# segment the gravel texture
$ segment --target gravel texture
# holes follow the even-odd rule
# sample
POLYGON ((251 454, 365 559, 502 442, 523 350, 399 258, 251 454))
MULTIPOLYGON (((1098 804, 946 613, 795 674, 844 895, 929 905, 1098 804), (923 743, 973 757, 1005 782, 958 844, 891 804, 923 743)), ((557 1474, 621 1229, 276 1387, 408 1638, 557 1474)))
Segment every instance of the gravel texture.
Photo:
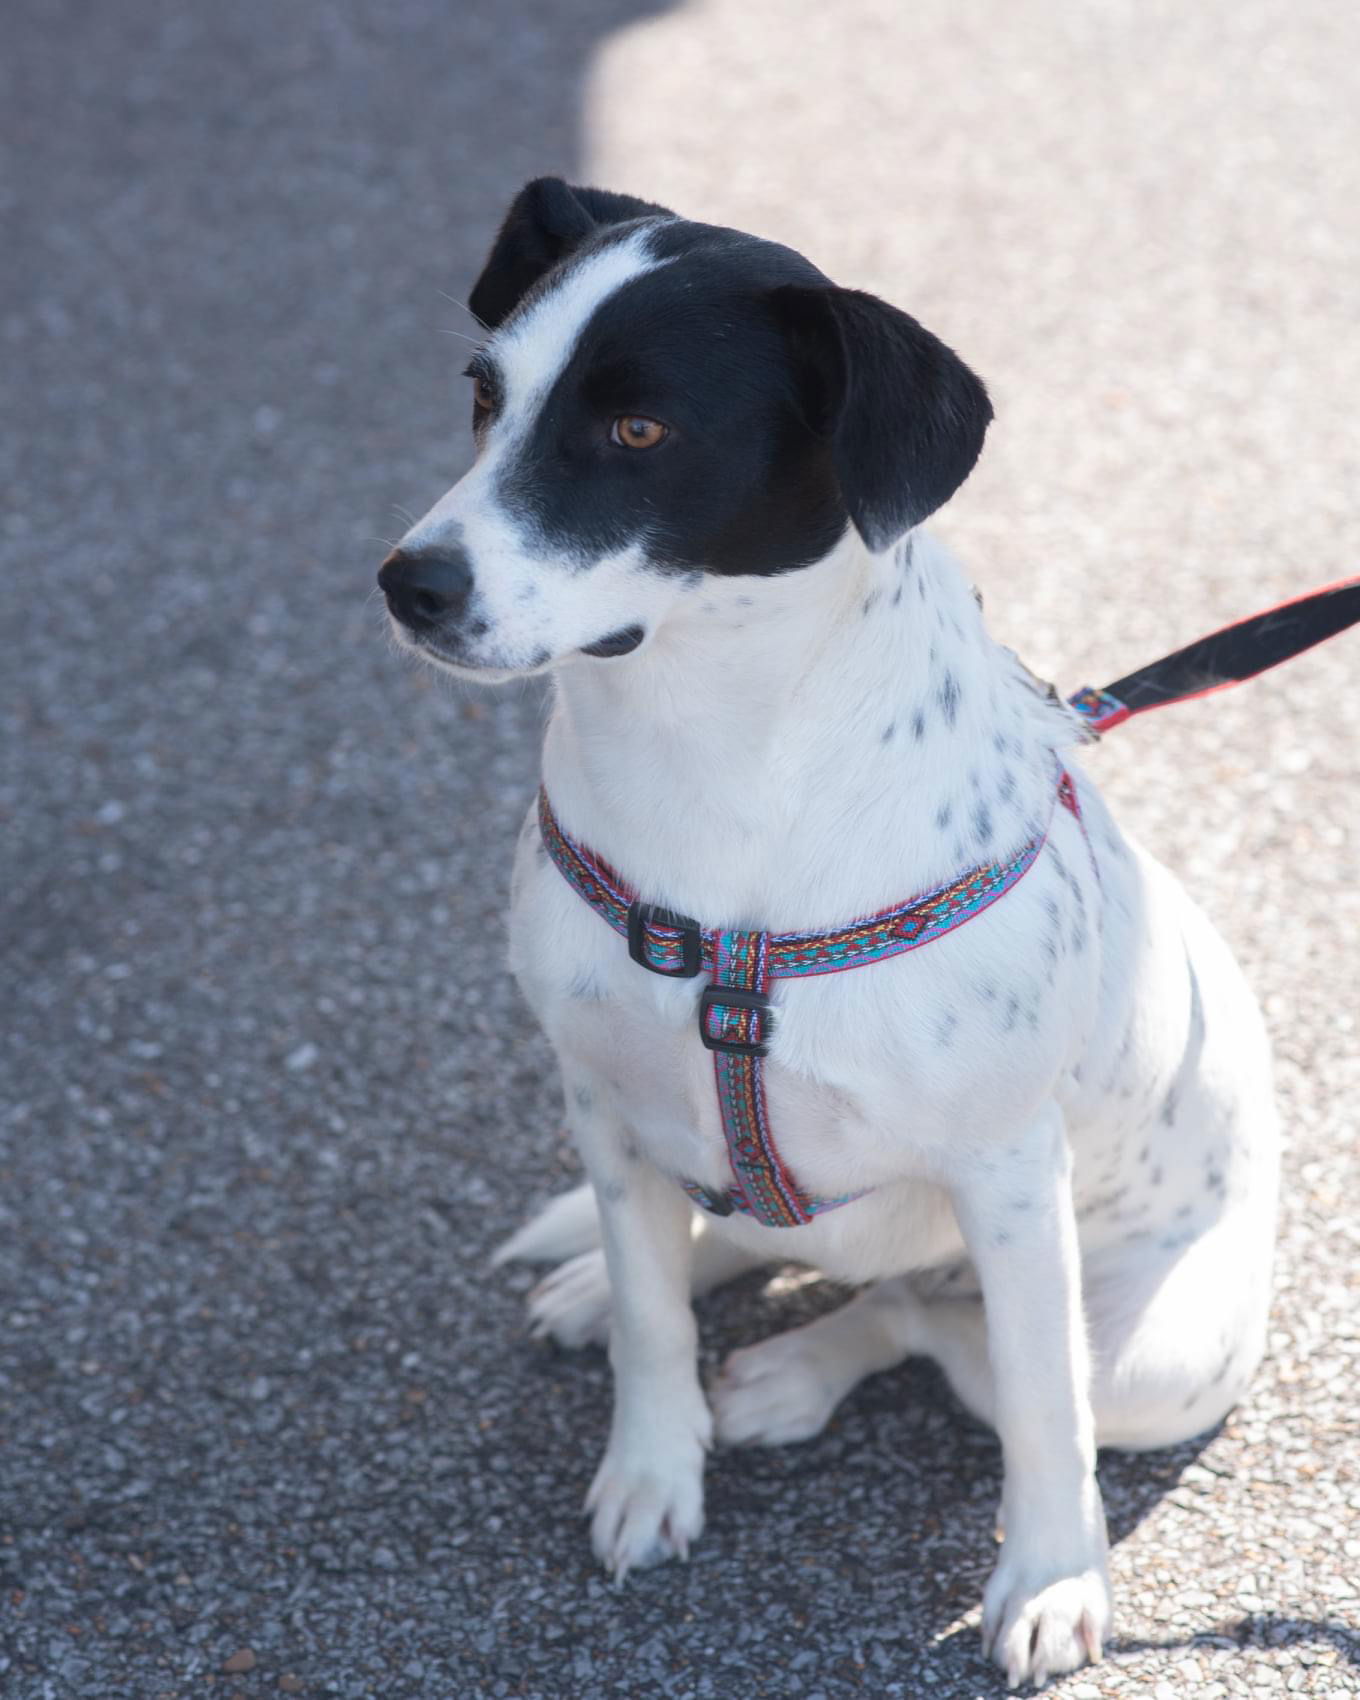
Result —
MULTIPOLYGON (((979 1657, 975 1621, 999 1479, 998 1451, 920 1363, 868 1383, 814 1444, 713 1460, 708 1531, 690 1562, 609 1588, 590 1562, 577 1508, 605 1432, 606 1364, 530 1346, 520 1320, 528 1273, 484 1274, 489 1248, 571 1175, 548 1058, 502 968, 507 852, 534 779, 537 695, 464 696, 399 662, 384 641, 371 578, 398 501, 420 511, 465 462, 458 306, 509 191, 536 170, 575 172, 802 245, 838 277, 891 295, 960 347, 992 383, 1000 417, 982 467, 941 523, 977 572, 998 632, 1063 683, 1097 682, 1284 593, 1359 570, 1360 21, 1334 1, 973 5, 727 0, 669 10, 609 0, 186 5, 13 0, 0 65, 4 431, 0 1179, 0 1684, 6 1700, 429 1697, 994 1697, 1003 1688, 979 1657)), ((1239 693, 1115 733, 1093 762, 1130 824, 1177 868, 1239 949, 1268 1009, 1290 1142, 1270 1357, 1248 1402, 1203 1445, 1103 1460, 1120 1624, 1107 1664, 1054 1685, 1070 1699, 1359 1694, 1360 1454, 1357 1436, 1357 861, 1355 635, 1239 693)), ((701 1307, 710 1357, 833 1301, 817 1284, 748 1280, 701 1307)))

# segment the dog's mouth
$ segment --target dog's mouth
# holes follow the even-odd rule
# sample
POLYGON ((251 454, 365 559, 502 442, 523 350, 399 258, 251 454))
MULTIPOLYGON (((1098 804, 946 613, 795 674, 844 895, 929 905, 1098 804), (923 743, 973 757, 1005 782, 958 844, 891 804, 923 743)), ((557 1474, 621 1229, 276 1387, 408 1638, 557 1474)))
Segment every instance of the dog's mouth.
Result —
POLYGON ((434 635, 427 633, 416 633, 394 621, 398 644, 439 671, 450 673, 461 679, 486 684, 496 684, 545 672, 552 662, 546 651, 542 651, 525 661, 512 664, 493 660, 485 661, 468 654, 461 646, 450 648, 437 641, 434 635))
POLYGON ((591 644, 582 646, 582 654, 597 658, 608 658, 626 655, 637 649, 647 634, 642 626, 634 624, 618 630, 591 644))
MULTIPOLYGON (((464 678, 495 682, 515 677, 525 677, 547 671, 555 660, 545 648, 524 659, 512 662, 479 658, 454 633, 452 643, 444 641, 446 634, 428 631, 415 631, 395 619, 391 622, 399 644, 440 670, 446 670, 464 678)), ((635 652, 647 637, 646 629, 639 623, 618 629, 591 643, 580 646, 579 653, 597 659, 617 658, 635 652)))

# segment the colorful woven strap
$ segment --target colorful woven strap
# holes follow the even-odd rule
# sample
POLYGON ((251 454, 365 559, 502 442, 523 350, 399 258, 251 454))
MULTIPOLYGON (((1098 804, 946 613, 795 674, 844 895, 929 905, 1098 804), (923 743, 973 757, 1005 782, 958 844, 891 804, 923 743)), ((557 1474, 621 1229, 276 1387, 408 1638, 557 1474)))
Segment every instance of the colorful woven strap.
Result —
POLYGON ((1095 732, 1103 732, 1129 718, 1132 712, 1127 705, 1107 690, 1086 686, 1068 698, 1069 706, 1079 714, 1095 732))
MULTIPOLYGON (((1047 837, 1047 827, 1006 861, 982 864, 954 880, 872 916, 826 933, 775 933, 705 929, 692 919, 642 902, 606 861, 564 833, 542 789, 537 803, 540 832, 551 859, 575 891, 628 942, 633 959, 652 972, 674 979, 711 975, 699 1002, 700 1040, 714 1053, 716 1088, 734 1185, 720 1195, 693 1182, 683 1182, 691 1197, 715 1214, 741 1211, 770 1226, 796 1226, 861 1194, 822 1198, 805 1193, 797 1185, 780 1156, 768 1119, 763 1064, 775 1018, 769 995, 771 981, 843 971, 919 948, 976 917, 1014 886, 1034 864, 1047 837)), ((1080 819, 1074 783, 1063 770, 1055 798, 1080 819)))

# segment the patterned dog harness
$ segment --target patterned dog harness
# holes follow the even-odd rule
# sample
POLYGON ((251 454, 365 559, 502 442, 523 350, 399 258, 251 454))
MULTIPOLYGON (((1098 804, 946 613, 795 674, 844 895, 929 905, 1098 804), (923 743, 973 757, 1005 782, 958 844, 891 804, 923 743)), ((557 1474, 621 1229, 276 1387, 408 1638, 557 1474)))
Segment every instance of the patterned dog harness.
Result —
MULTIPOLYGON (((699 1037, 714 1056, 717 1093, 733 1183, 722 1193, 682 1179, 687 1193, 708 1212, 723 1216, 739 1211, 775 1228, 799 1225, 864 1193, 818 1198, 800 1190, 780 1156, 769 1123, 762 1066, 775 1020, 769 994, 772 981, 838 972, 889 958, 931 942, 978 916, 1018 883, 1039 857, 1049 826, 1006 861, 983 863, 951 882, 877 914, 825 933, 779 933, 705 928, 691 918, 642 901, 603 859, 566 836, 541 789, 537 809, 542 842, 570 886, 626 940, 633 960, 649 972, 676 979, 712 975, 698 1003, 699 1037)), ((1067 701, 1093 737, 1149 709, 1207 694, 1256 675, 1334 635, 1360 619, 1360 578, 1314 591, 1208 635, 1103 689, 1084 687, 1067 701)), ((1060 772, 1056 798, 1081 823, 1080 807, 1071 776, 1060 772)))
MULTIPOLYGON (((779 1154, 769 1122, 762 1066, 775 1020, 768 991, 773 980, 834 973, 890 958, 932 942, 977 916, 1012 888, 1034 864, 1047 838, 1047 827, 1007 860, 981 864, 951 882, 842 928, 816 934, 709 929, 690 918, 643 901, 602 858, 567 836, 554 815, 545 790, 539 790, 538 819, 543 842, 553 862, 579 896, 624 938, 634 961, 652 973, 675 979, 711 974, 698 1003, 699 1037, 714 1056, 717 1095, 734 1184, 720 1194, 693 1181, 681 1181, 691 1198, 717 1216, 740 1211, 768 1226, 795 1226, 864 1194, 817 1198, 800 1190, 779 1154)), ((1074 784, 1065 769, 1060 776, 1055 800, 1081 819, 1074 784)))

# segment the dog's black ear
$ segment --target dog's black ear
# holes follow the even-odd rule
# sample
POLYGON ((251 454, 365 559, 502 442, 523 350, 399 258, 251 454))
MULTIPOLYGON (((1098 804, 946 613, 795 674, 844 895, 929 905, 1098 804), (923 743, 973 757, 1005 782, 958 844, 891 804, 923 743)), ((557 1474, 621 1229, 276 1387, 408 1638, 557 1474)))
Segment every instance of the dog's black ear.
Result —
POLYGON ((993 410, 982 382, 955 353, 910 316, 868 293, 842 288, 786 285, 772 291, 773 304, 791 342, 808 425, 829 441, 841 494, 853 524, 872 550, 880 551, 943 504, 964 481, 979 455, 993 410))
POLYGON ((566 256, 600 226, 650 216, 674 216, 664 208, 633 197, 590 188, 570 186, 560 178, 546 177, 532 180, 515 198, 469 299, 470 312, 488 330, 499 326, 538 279, 566 256))

